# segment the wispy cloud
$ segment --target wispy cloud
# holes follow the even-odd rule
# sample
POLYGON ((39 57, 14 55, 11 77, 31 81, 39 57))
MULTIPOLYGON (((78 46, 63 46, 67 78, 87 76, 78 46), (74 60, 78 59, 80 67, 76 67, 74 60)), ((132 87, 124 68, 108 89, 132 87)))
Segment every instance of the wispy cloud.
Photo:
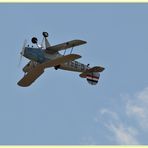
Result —
POLYGON ((106 108, 99 109, 99 111, 97 115, 94 120, 95 120, 95 122, 99 124, 101 123, 106 129, 110 136, 109 138, 114 144, 129 145, 142 144, 138 138, 138 136, 142 134, 141 130, 142 132, 143 128, 145 131, 148 130, 148 88, 145 88, 145 89, 132 95, 127 94, 125 95, 121 95, 119 99, 123 99, 124 100, 124 104, 122 104, 122 108, 114 108, 110 109, 106 108), (131 123, 135 123, 136 121, 136 125, 131 123), (120 114, 122 111, 122 115, 120 114), (119 111, 120 113, 117 112, 119 111))
POLYGON ((141 101, 143 102, 141 103, 146 103, 148 106, 148 87, 146 88, 142 91, 136 94, 136 95, 140 102, 141 101))
POLYGON ((137 133, 136 129, 135 129, 131 127, 127 127, 122 123, 120 118, 118 114, 115 112, 104 108, 100 110, 100 115, 102 115, 98 118, 95 118, 95 121, 99 123, 101 122, 99 121, 101 121, 103 125, 107 128, 108 132, 110 132, 111 138, 110 136, 111 142, 112 140, 114 144, 128 145, 131 144, 139 144, 138 140, 136 138, 137 133))
POLYGON ((126 112, 128 116, 133 118, 136 119, 137 122, 141 128, 146 129, 148 129, 148 88, 145 88, 144 90, 135 94, 134 97, 130 97, 130 98, 127 103, 126 106, 126 112))
POLYGON ((137 132, 136 129, 132 129, 131 127, 127 127, 120 122, 116 123, 117 124, 113 123, 110 123, 106 124, 106 126, 110 131, 111 133, 112 131, 112 141, 114 138, 115 144, 128 145, 132 145, 139 144, 139 143, 136 137, 137 132))

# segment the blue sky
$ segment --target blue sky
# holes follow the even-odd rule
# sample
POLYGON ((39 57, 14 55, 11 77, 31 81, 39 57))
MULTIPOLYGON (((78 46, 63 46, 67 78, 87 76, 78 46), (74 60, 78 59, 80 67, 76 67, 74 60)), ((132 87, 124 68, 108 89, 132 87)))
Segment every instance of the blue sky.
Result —
POLYGON ((147 67, 148 59, 148 4, 0 4, 0 29, 1 51, 0 65, 1 69, 0 86, 0 144, 32 144, 36 145, 40 144, 73 145, 86 144, 91 145, 134 144, 147 144, 148 128, 147 124, 148 120, 148 71, 147 67), (33 85, 27 88, 20 88, 16 83, 23 75, 21 68, 26 64, 28 60, 24 58, 19 68, 18 66, 20 55, 19 55, 24 39, 27 39, 29 43, 32 36, 36 36, 41 42, 42 38, 41 33, 46 30, 49 34, 49 42, 53 45, 74 39, 79 39, 86 40, 88 44, 74 48, 74 52, 82 55, 80 62, 93 66, 97 65, 104 66, 105 70, 101 75, 98 85, 94 86, 90 86, 86 80, 80 78, 78 73, 64 71, 60 70, 56 71, 52 68, 47 70, 33 85))

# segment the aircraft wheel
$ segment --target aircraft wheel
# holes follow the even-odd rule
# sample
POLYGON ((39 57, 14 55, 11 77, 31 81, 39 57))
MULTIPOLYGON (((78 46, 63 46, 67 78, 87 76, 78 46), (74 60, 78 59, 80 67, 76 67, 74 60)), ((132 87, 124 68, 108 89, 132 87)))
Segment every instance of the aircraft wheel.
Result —
POLYGON ((58 65, 54 67, 56 71, 57 70, 60 68, 60 65, 58 65))

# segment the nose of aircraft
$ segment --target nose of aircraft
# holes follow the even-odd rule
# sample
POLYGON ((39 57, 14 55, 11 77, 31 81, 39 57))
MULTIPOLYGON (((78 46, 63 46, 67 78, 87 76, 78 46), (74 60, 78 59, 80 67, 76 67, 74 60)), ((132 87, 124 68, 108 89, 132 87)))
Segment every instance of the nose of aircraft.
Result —
POLYGON ((22 60, 22 56, 23 56, 25 51, 25 47, 27 43, 27 40, 25 40, 22 47, 20 54, 21 56, 20 57, 19 66, 22 60))
POLYGON ((25 40, 23 44, 22 49, 20 53, 23 57, 25 50, 25 48, 27 41, 25 40))

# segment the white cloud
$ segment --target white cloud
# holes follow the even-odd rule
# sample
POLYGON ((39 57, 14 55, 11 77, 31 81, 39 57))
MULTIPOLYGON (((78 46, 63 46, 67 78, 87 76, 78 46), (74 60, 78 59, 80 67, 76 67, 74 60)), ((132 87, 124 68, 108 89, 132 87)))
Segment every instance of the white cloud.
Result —
POLYGON ((100 110, 100 114, 97 119, 96 117, 95 120, 98 124, 99 123, 102 121, 103 125, 105 126, 108 131, 109 132, 111 133, 111 137, 109 138, 114 144, 127 145, 132 145, 139 144, 139 143, 136 138, 137 133, 136 129, 135 129, 131 127, 126 127, 121 121, 119 116, 116 112, 108 110, 109 109, 104 108, 100 110))
POLYGON ((135 129, 123 127, 125 126, 121 123, 118 123, 118 125, 116 125, 112 123, 110 124, 106 124, 106 127, 111 131, 113 135, 112 139, 115 139, 113 140, 117 143, 115 144, 126 145, 134 145, 139 144, 139 143, 136 138, 136 135, 137 131, 135 129))
POLYGON ((140 118, 145 118, 145 113, 143 108, 138 106, 138 105, 127 104, 127 114, 130 115, 134 115, 140 118))
POLYGON ((137 122, 141 128, 145 130, 146 129, 148 129, 148 88, 144 89, 143 91, 136 93, 137 94, 133 96, 135 97, 130 97, 130 101, 129 99, 126 105, 126 112, 128 116, 133 118, 136 119, 137 122))
POLYGON ((102 109, 98 112, 98 114, 94 119, 95 122, 100 122, 98 121, 102 120, 100 121, 105 120, 106 117, 109 121, 110 117, 116 119, 114 120, 118 120, 118 115, 116 113, 105 108, 104 108, 102 109), (103 119, 102 117, 103 115, 103 119))
POLYGON ((145 88, 145 89, 141 91, 134 94, 135 95, 131 95, 125 94, 127 95, 121 95, 119 99, 125 100, 124 101, 124 103, 123 103, 121 108, 120 109, 118 105, 117 107, 111 109, 105 108, 99 110, 98 114, 95 118, 95 122, 100 124, 101 122, 106 129, 108 133, 108 135, 110 135, 109 139, 115 144, 128 145, 132 145, 139 144, 140 142, 140 140, 138 140, 138 136, 142 136, 142 131, 145 131, 143 132, 148 133, 148 88, 145 88), (122 114, 122 115, 120 114, 121 112, 122 114))
POLYGON ((100 110, 100 113, 103 115, 107 114, 113 118, 117 120, 118 120, 118 116, 117 113, 116 113, 112 111, 108 111, 110 110, 104 108, 100 110))
POLYGON ((146 88, 142 91, 137 94, 137 98, 140 99, 138 100, 143 102, 141 103, 146 103, 148 106, 148 87, 146 88))

